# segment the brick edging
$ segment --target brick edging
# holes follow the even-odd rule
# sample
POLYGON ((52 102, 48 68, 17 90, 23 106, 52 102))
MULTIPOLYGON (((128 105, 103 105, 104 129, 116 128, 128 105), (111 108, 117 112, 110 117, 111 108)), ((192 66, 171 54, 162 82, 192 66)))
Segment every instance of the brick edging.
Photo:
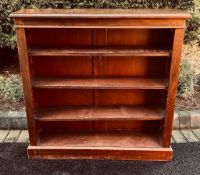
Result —
POLYGON ((200 110, 192 110, 190 111, 175 111, 174 116, 174 122, 173 129, 200 129, 200 110))
MULTIPOLYGON (((174 116, 174 122, 173 129, 200 129, 200 110, 194 110, 192 111, 175 111, 174 116)), ((8 112, 4 112, 0 111, 0 129, 27 129, 27 123, 26 116, 25 112, 12 111, 8 112)))
POLYGON ((27 129, 27 124, 26 113, 24 112, 14 111, 4 112, 0 111, 0 129, 27 129))

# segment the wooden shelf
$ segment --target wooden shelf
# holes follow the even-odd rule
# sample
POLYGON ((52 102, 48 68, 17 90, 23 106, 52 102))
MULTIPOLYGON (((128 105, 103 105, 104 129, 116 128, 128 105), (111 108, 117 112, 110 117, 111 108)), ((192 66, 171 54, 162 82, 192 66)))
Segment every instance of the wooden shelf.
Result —
POLYGON ((77 78, 57 77, 38 77, 32 82, 32 86, 35 88, 39 88, 52 89, 56 88, 71 89, 166 89, 167 87, 167 81, 166 79, 150 78, 77 78))
POLYGON ((160 148, 162 147, 160 143, 160 138, 157 133, 148 132, 124 131, 109 131, 99 132, 95 131, 91 132, 87 131, 82 132, 64 131, 54 131, 52 132, 47 130, 46 132, 42 132, 40 133, 40 137, 38 145, 43 146, 55 146, 59 147, 62 146, 75 148, 73 147, 87 147, 94 148, 98 147, 107 148, 117 147, 126 148, 160 148))
POLYGON ((130 107, 124 106, 106 106, 104 107, 70 107, 50 108, 46 108, 39 110, 39 111, 36 115, 36 119, 40 121, 72 121, 101 120, 162 120, 164 117, 164 109, 160 107, 150 106, 149 107, 145 106, 134 106, 130 107))
POLYGON ((31 56, 151 56, 166 57, 170 56, 170 52, 169 50, 155 49, 137 49, 129 47, 95 47, 91 48, 81 47, 78 47, 74 48, 32 48, 28 49, 28 54, 31 56))

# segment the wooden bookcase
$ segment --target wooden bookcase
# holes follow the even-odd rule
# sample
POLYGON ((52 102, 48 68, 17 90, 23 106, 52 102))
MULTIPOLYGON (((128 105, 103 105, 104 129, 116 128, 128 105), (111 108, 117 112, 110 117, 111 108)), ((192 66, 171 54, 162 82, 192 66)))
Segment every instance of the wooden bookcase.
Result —
POLYGON ((150 160, 167 161, 172 159, 172 151, 170 144, 172 128, 181 50, 184 35, 185 21, 189 16, 186 12, 175 10, 107 10, 103 9, 77 10, 36 10, 24 9, 11 14, 15 21, 22 78, 23 82, 30 142, 28 149, 29 158, 40 159, 112 159, 139 160, 150 160))

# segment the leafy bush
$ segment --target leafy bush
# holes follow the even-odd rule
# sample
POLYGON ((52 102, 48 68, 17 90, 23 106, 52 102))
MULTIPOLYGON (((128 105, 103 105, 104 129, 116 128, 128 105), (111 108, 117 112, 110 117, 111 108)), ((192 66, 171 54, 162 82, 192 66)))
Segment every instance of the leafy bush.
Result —
POLYGON ((179 94, 184 97, 190 96, 194 94, 195 90, 194 89, 197 82, 197 77, 195 73, 195 71, 193 67, 189 61, 187 60, 189 59, 183 58, 181 62, 180 70, 180 74, 178 86, 179 94))
POLYGON ((192 16, 192 18, 188 20, 187 25, 185 38, 185 42, 188 43, 195 42, 199 44, 200 44, 200 1, 198 0, 194 0, 194 8, 191 9, 190 12, 192 16))
POLYGON ((19 75, 14 75, 4 76, 0 75, 0 92, 1 98, 4 98, 4 100, 7 100, 11 102, 21 102, 23 99, 23 95, 21 83, 19 77, 19 75))
POLYGON ((186 10, 193 14, 193 18, 187 22, 188 28, 186 32, 186 37, 185 41, 189 43, 192 39, 200 42, 199 27, 199 13, 198 15, 199 9, 199 0, 56 0, 58 1, 52 0, 42 0, 44 1, 38 0, 1 0, 0 3, 0 47, 4 48, 5 47, 13 49, 17 48, 16 47, 16 40, 13 21, 10 19, 9 15, 10 13, 23 8, 125 8, 123 9, 130 8, 176 8, 186 10))

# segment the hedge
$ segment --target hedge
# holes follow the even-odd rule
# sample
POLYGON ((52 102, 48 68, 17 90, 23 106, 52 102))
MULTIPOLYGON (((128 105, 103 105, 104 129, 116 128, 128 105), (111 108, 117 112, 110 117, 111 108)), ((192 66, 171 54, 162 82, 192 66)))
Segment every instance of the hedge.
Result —
POLYGON ((185 38, 185 42, 192 42, 194 41, 200 43, 200 34, 199 30, 200 22, 200 4, 199 0, 41 0, 1 0, 0 5, 0 47, 3 48, 16 49, 16 38, 14 28, 13 20, 9 16, 10 13, 23 8, 68 8, 66 9, 73 8, 116 8, 131 9, 129 8, 135 9, 142 8, 140 9, 155 8, 173 8, 185 10, 191 13, 192 17, 187 23, 187 28, 185 38))

